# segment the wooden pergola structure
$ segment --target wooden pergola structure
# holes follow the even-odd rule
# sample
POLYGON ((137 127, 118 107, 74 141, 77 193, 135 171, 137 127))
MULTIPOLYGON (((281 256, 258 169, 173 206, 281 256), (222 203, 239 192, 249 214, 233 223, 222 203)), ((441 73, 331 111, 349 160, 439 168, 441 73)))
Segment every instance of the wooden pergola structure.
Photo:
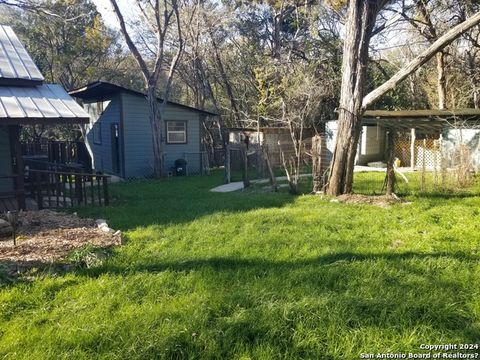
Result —
MULTIPOLYGON (((413 150, 417 129, 423 133, 440 134, 444 129, 459 126, 466 128, 479 128, 480 124, 480 109, 475 109, 468 108, 464 109, 459 109, 441 110, 437 109, 425 110, 400 110, 396 111, 384 110, 368 110, 364 112, 362 119, 362 124, 366 126, 381 126, 387 130, 387 194, 394 193, 394 137, 396 132, 410 132, 411 136, 411 157, 415 155, 413 150)), ((411 162, 412 166, 414 162, 412 158, 411 162)))

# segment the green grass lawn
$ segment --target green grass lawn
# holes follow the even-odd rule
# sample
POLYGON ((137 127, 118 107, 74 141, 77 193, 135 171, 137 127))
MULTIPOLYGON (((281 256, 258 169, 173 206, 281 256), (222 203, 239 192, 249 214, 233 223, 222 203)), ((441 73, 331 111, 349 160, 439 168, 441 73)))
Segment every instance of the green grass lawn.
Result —
POLYGON ((62 272, 53 270, 35 273, 0 286, 0 359, 358 359, 360 353, 421 352, 419 344, 467 343, 480 341, 480 196, 475 192, 410 196, 411 204, 394 206, 388 209, 371 206, 334 203, 309 195, 293 197, 287 193, 209 193, 208 189, 221 183, 221 175, 119 184, 111 187, 114 204, 108 208, 82 209, 80 215, 107 218, 112 228, 124 230, 127 240, 126 245, 117 248, 101 265, 62 272))

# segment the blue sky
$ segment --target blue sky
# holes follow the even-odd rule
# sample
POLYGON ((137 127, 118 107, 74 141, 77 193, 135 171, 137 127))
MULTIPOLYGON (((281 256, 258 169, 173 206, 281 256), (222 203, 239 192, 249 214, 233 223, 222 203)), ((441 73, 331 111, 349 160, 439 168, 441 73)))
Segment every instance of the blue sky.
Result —
MULTIPOLYGON (((96 6, 102 17, 106 25, 115 29, 119 29, 118 22, 112 10, 111 5, 109 0, 92 0, 96 6)), ((132 15, 128 10, 130 4, 130 10, 133 4, 130 0, 116 0, 125 18, 127 18, 132 15)))

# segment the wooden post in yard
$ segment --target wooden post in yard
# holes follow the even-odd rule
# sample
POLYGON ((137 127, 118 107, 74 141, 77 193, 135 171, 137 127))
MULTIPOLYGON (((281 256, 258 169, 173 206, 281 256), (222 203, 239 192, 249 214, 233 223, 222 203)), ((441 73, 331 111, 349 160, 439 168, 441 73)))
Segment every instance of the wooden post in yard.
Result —
POLYGON ((323 157, 325 144, 324 143, 324 137, 321 135, 315 135, 312 139, 312 150, 311 148, 312 156, 312 168, 313 188, 313 192, 315 193, 323 191, 324 185, 324 177, 325 166, 323 157))
POLYGON ((386 195, 392 195, 395 190, 395 184, 394 159, 394 142, 395 132, 391 129, 387 134, 387 163, 386 184, 387 182, 386 189, 386 195))
POLYGON ((43 204, 42 187, 42 183, 43 179, 42 178, 42 174, 39 172, 35 172, 33 173, 35 176, 35 185, 34 185, 36 189, 36 198, 38 210, 42 210, 43 208, 43 204))
POLYGON ((264 159, 269 173, 270 183, 271 184, 274 191, 277 192, 278 188, 275 175, 273 170, 271 164, 268 153, 268 148, 266 144, 263 144, 261 148, 263 153, 264 159))
POLYGON ((242 179, 244 187, 245 188, 249 187, 251 185, 250 184, 248 176, 248 162, 247 145, 243 143, 241 143, 240 150, 241 150, 242 166, 242 179))
POLYGON ((230 146, 231 145, 227 144, 225 146, 225 154, 224 173, 224 182, 227 184, 231 182, 231 161, 230 146))
POLYGON ((425 157, 426 149, 426 139, 423 140, 422 159, 422 165, 421 184, 421 190, 424 191, 425 191, 426 179, 426 161, 425 157))
POLYGON ((411 170, 414 171, 415 169, 415 145, 416 135, 415 128, 412 128, 411 131, 411 144, 410 149, 411 153, 410 160, 411 170))
POLYGON ((109 205, 109 200, 108 183, 108 177, 104 176, 103 176, 102 180, 103 184, 104 200, 104 205, 107 206, 109 205))

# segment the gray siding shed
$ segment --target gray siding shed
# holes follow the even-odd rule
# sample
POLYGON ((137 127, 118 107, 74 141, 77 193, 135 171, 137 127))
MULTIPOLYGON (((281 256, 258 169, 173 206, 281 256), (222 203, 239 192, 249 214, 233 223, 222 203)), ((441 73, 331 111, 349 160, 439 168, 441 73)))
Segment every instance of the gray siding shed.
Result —
MULTIPOLYGON (((149 116, 149 108, 146 95, 140 92, 109 83, 99 81, 69 92, 71 95, 83 100, 85 109, 90 113, 90 123, 87 138, 93 153, 93 163, 94 169, 126 178, 139 178, 152 176, 154 171, 152 135, 149 116), (115 156, 119 159, 119 171, 115 171, 115 156), (111 136, 116 132, 112 127, 113 123, 117 125, 118 137, 111 136), (114 151, 116 143, 119 151, 114 151)), ((186 169, 187 175, 202 174, 204 157, 202 150, 202 122, 206 116, 217 116, 217 114, 178 103, 168 101, 164 109, 162 124, 164 147, 165 172, 174 173, 174 164, 177 159, 185 159, 187 164, 186 169), (167 121, 183 122, 186 126, 186 143, 167 143, 167 121)), ((179 142, 183 139, 183 126, 176 124, 170 135, 179 142)))
MULTIPOLYGON (((125 161, 125 177, 130 178, 146 176, 151 176, 153 173, 153 156, 152 137, 148 111, 148 105, 146 99, 142 97, 126 93, 122 93, 124 116, 123 133, 124 131, 125 161)), ((167 104, 164 113, 164 121, 185 121, 187 124, 187 144, 170 144, 164 143, 165 163, 165 169, 168 173, 174 166, 174 161, 181 158, 187 160, 188 173, 200 173, 201 169, 200 142, 200 113, 196 111, 187 109, 171 104, 167 104)), ((162 127, 164 138, 166 133, 165 122, 162 127)))

